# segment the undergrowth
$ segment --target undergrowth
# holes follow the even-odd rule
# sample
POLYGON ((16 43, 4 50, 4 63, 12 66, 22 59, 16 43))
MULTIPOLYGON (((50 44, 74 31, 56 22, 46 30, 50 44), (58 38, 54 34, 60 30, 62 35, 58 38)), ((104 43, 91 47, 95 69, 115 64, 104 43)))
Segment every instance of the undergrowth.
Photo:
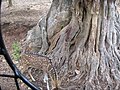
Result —
POLYGON ((14 43, 13 41, 12 48, 12 52, 13 50, 12 55, 13 59, 17 61, 20 59, 21 55, 21 51, 19 42, 15 41, 14 43))

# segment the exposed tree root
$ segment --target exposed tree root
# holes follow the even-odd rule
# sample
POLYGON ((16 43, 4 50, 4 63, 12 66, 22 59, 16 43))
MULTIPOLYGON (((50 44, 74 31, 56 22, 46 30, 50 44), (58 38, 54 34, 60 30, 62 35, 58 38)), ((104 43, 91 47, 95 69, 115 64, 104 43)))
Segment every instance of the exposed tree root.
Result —
POLYGON ((80 0, 54 0, 50 10, 48 14, 45 18, 41 19, 39 23, 37 24, 36 28, 29 32, 27 39, 27 43, 29 40, 29 47, 31 47, 40 54, 44 54, 53 58, 52 62, 54 66, 57 71, 58 79, 56 80, 61 80, 64 76, 64 80, 61 81, 61 85, 60 86, 65 88, 67 87, 71 90, 70 87, 75 86, 74 89, 75 90, 75 87, 80 90, 118 90, 120 87, 120 16, 117 11, 116 8, 116 2, 112 0, 91 1, 85 0, 84 1, 80 0), (67 86, 62 85, 62 82, 67 84, 65 85, 67 86))

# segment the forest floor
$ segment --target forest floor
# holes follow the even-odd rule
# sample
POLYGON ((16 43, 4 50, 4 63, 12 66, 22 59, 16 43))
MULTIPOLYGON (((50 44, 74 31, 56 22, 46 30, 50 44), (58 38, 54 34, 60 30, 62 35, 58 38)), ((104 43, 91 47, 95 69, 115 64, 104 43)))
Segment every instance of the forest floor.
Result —
MULTIPOLYGON (((16 42, 18 42, 20 46, 21 52, 22 50, 22 43, 25 38, 27 34, 28 29, 29 30, 36 25, 40 18, 45 15, 48 11, 50 7, 51 3, 50 0, 13 0, 13 5, 12 7, 8 7, 7 8, 8 4, 6 0, 3 0, 2 5, 1 11, 1 15, 2 31, 5 43, 8 50, 12 58, 13 50, 13 44, 16 42)), ((45 87, 43 86, 40 85, 44 85, 44 83, 42 84, 41 80, 43 79, 40 79, 41 77, 42 76, 40 71, 34 68, 32 68, 32 73, 31 73, 34 77, 36 81, 32 81, 29 76, 27 72, 29 66, 24 67, 24 64, 27 64, 23 61, 25 60, 21 58, 21 60, 14 60, 13 58, 13 61, 21 71, 21 67, 25 69, 24 72, 23 72, 28 79, 37 86, 40 87, 38 86, 45 87), (22 60, 22 62, 24 63, 20 64, 22 60)), ((17 90, 15 84, 14 79, 8 78, 6 78, 0 77, 0 86, 2 90, 17 90)), ((6 62, 4 58, 5 57, 0 56, 0 74, 8 74, 13 75, 13 73, 12 71, 6 62)), ((21 90, 29 90, 29 88, 19 81, 20 86, 21 90)), ((28 56, 28 57, 25 58, 31 60, 32 58, 28 56)), ((46 90, 45 88, 43 89, 46 90)))

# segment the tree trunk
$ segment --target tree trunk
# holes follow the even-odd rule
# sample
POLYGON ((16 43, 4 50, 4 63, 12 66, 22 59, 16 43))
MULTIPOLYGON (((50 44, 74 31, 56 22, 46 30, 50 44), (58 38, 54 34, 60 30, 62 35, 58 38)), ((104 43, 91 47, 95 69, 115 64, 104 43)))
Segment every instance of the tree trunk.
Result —
POLYGON ((8 0, 8 7, 11 7, 12 5, 12 0, 8 0))
POLYGON ((42 18, 39 22, 36 27, 35 27, 30 31, 28 33, 27 39, 26 41, 30 48, 35 52, 52 57, 52 62, 56 70, 56 72, 58 79, 56 80, 61 81, 61 82, 59 86, 57 86, 65 89, 63 90, 116 90, 120 89, 120 16, 117 10, 117 0, 53 0, 53 2, 49 11, 46 17, 42 18))

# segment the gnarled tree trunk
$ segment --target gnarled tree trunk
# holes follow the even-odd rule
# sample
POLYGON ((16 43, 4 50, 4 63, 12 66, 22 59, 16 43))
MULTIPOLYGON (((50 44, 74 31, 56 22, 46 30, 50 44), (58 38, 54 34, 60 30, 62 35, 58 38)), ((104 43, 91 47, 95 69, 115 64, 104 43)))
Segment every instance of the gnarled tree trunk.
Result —
POLYGON ((30 32, 29 30, 26 42, 29 43, 29 47, 34 51, 45 55, 50 56, 53 58, 52 62, 57 72, 58 79, 62 82, 60 86, 66 90, 116 90, 120 89, 120 16, 117 10, 117 0, 53 0, 53 2, 49 11, 46 17, 42 18, 39 22, 36 27, 34 27, 30 32), (60 78, 64 77, 64 79, 60 78))

